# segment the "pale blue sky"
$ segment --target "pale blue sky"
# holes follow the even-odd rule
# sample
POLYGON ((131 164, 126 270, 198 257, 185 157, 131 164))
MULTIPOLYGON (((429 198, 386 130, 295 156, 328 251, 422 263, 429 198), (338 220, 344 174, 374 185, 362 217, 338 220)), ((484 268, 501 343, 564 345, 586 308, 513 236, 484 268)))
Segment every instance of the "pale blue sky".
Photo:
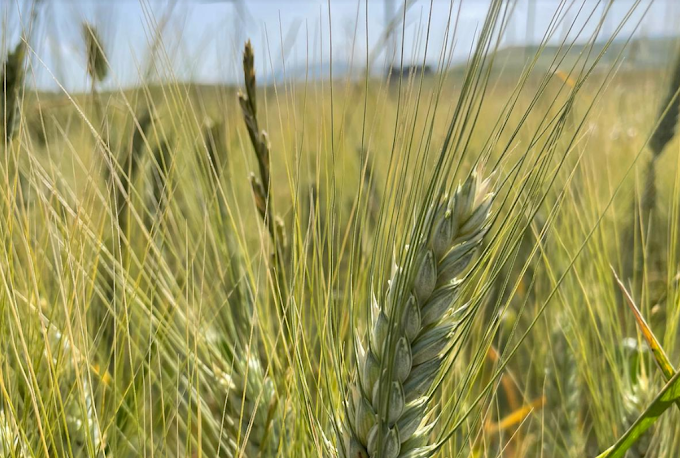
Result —
MULTIPOLYGON (((85 74, 85 52, 81 36, 80 22, 87 19, 99 28, 114 70, 106 84, 116 87, 134 85, 146 71, 147 57, 156 24, 166 19, 160 65, 161 73, 185 80, 190 79, 204 83, 233 82, 238 78, 240 61, 238 55, 244 38, 250 38, 254 44, 260 75, 280 74, 283 69, 282 48, 285 49, 285 64, 289 74, 298 73, 310 63, 313 72, 327 72, 332 39, 333 62, 338 72, 343 72, 353 55, 356 68, 364 68, 367 47, 372 50, 382 34, 385 22, 385 0, 368 0, 368 21, 366 21, 366 0, 244 0, 242 13, 231 3, 222 1, 180 0, 176 2, 139 0, 44 0, 33 40, 42 63, 34 59, 33 81, 42 88, 56 88, 55 78, 69 90, 81 90, 89 85, 85 74), (329 2, 331 23, 329 28, 329 2)), ((556 0, 517 0, 512 20, 504 37, 505 45, 539 41, 560 3, 556 0), (532 1, 535 9, 533 33, 529 32, 527 19, 532 1)), ((647 6, 651 5, 637 32, 639 36, 663 36, 678 33, 677 25, 680 21, 680 0, 641 0, 641 5, 621 33, 622 38, 630 35, 647 6)), ((454 59, 464 59, 484 18, 489 0, 463 0, 455 43, 454 59)), ((422 60, 430 0, 416 0, 408 11, 404 36, 406 61, 422 60)), ((432 0, 428 62, 435 63, 444 43, 451 0, 432 0)), ((18 0, 0 0, 0 7, 4 25, 3 42, 14 42, 21 28, 21 17, 26 24, 28 4, 18 0)), ((582 24, 592 10, 599 19, 603 11, 602 3, 595 0, 567 0, 573 6, 565 13, 564 22, 582 24)), ((609 36, 633 4, 635 0, 616 0, 602 31, 603 36, 609 36)), ((589 38, 597 22, 593 17, 583 33, 583 39, 589 38)), ((377 56, 373 65, 379 68, 385 66, 386 52, 377 56)), ((562 40, 567 28, 559 25, 553 41, 562 40)), ((396 10, 404 0, 393 0, 396 10)), ((461 0, 455 0, 453 9, 458 10, 461 0)))

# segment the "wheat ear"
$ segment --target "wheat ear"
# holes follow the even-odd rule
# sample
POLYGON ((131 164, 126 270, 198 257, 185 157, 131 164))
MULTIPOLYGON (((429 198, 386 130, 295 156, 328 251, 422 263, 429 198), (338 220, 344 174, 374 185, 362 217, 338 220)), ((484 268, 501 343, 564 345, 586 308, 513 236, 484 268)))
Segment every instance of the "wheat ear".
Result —
MULTIPOLYGON (((654 231, 654 216, 657 203, 657 191, 656 164, 666 147, 676 135, 678 122, 680 114, 680 56, 678 54, 669 83, 668 89, 659 110, 656 126, 649 140, 648 145, 651 155, 647 164, 646 174, 639 205, 634 200, 631 214, 632 220, 624 235, 624 243, 628 246, 643 245, 643 234, 648 231, 654 231)), ((633 250, 625 259, 623 274, 624 278, 630 279, 641 272, 643 267, 643 255, 633 250)), ((644 248, 646 258, 658 257, 658 247, 654 245, 656 238, 650 238, 652 244, 644 248)), ((619 293, 619 299, 623 299, 619 293)))
POLYGON ((235 357, 231 367, 220 369, 216 363, 209 372, 211 384, 202 391, 211 393, 210 399, 216 401, 214 405, 216 418, 224 417, 216 433, 229 436, 229 443, 238 444, 239 449, 245 451, 245 455, 240 456, 265 458, 278 456, 281 438, 285 436, 284 413, 275 389, 274 383, 262 366, 258 357, 252 354, 246 349, 245 354, 240 354, 235 357))
POLYGON ((2 110, 0 114, 3 118, 4 135, 5 141, 9 142, 13 136, 15 131, 18 117, 20 88, 22 87, 24 78, 24 59, 26 48, 23 38, 8 56, 2 67, 0 77, 0 84, 2 84, 0 106, 2 110))
POLYGON ((553 414, 546 418, 546 425, 549 429, 543 444, 543 449, 546 455, 571 457, 584 456, 585 452, 585 442, 580 425, 582 416, 581 405, 583 392, 580 383, 576 358, 573 350, 569 345, 569 338, 571 334, 571 325, 563 312, 557 316, 556 322, 562 324, 555 327, 550 334, 551 350, 546 356, 546 364, 545 373, 546 379, 545 388, 546 406, 553 414))
POLYGON ((479 182, 477 174, 473 173, 451 198, 444 197, 432 208, 424 226, 427 230, 404 267, 395 269, 384 303, 379 307, 374 299, 374 315, 367 351, 357 344, 358 373, 350 392, 351 399, 346 404, 347 421, 344 428, 344 442, 340 447, 340 456, 351 458, 428 456, 428 436, 434 424, 422 425, 429 411, 429 393, 445 359, 444 355, 451 344, 459 314, 453 312, 453 305, 459 295, 461 284, 456 278, 469 266, 488 228, 492 194, 487 193, 488 181, 479 182))
POLYGON ((286 277, 286 265, 285 261, 288 257, 288 251, 285 227, 282 219, 274 212, 271 191, 270 145, 267 133, 260 128, 257 115, 256 84, 256 77, 254 63, 254 52, 249 39, 244 46, 243 57, 243 65, 245 88, 245 93, 238 91, 238 97, 247 131, 256 156, 259 172, 259 180, 252 172, 249 177, 254 200, 258 213, 266 226, 270 236, 273 250, 271 271, 276 281, 275 291, 279 296, 281 300, 277 301, 284 332, 284 340, 290 346, 293 341, 293 314, 288 303, 288 285, 286 277))
POLYGON ((652 154, 648 165, 647 176, 641 205, 643 213, 643 218, 645 222, 648 218, 650 213, 654 208, 656 204, 656 175, 655 170, 656 162, 663 152, 668 143, 673 139, 677 131, 677 126, 680 115, 680 98, 677 93, 680 89, 680 56, 678 56, 671 79, 669 83, 668 91, 661 105, 657 125, 649 141, 648 146, 652 154))
POLYGON ((86 47, 87 59, 87 72, 93 81, 100 82, 104 80, 108 73, 108 67, 102 41, 99 33, 95 26, 87 22, 83 22, 82 27, 82 32, 86 47))

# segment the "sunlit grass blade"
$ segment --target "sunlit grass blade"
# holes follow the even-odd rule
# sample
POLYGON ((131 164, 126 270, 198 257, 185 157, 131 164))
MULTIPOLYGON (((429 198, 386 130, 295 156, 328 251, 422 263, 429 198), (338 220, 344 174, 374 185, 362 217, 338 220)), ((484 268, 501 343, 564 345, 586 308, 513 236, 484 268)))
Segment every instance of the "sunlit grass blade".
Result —
MULTIPOLYGON (((663 374, 666 381, 669 381, 675 374, 675 369, 671 363, 666 353, 641 313, 630 294, 612 267, 612 271, 616 281, 635 317, 636 322, 642 334, 650 348, 654 356, 656 362, 663 374)), ((677 406, 680 408, 680 404, 677 406)))
POLYGON ((644 411, 630 428, 620 437, 616 443, 604 452, 596 457, 598 458, 623 458, 626 453, 641 435, 656 422, 663 413, 672 405, 680 400, 680 372, 677 372, 665 386, 649 407, 644 411))
POLYGON ((532 413, 540 409, 544 406, 546 400, 544 397, 540 397, 523 406, 504 417, 500 421, 493 423, 489 423, 485 428, 486 433, 494 433, 508 429, 521 423, 532 413))

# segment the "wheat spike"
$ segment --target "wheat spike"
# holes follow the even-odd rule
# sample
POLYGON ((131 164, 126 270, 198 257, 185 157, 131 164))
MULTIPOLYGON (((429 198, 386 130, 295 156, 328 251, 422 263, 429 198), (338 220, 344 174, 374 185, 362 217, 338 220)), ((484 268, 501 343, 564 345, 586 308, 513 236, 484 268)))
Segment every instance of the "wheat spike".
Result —
POLYGON ((224 371, 216 366, 212 367, 212 385, 209 389, 213 398, 218 401, 214 406, 217 416, 223 413, 225 417, 225 424, 232 441, 239 444, 238 448, 245 451, 245 457, 277 457, 281 437, 284 433, 283 414, 272 379, 266 374, 257 356, 248 354, 246 349, 246 355, 237 355, 231 367, 224 371))
POLYGON ((225 127, 223 122, 216 122, 209 118, 207 118, 204 123, 203 136, 210 167, 215 171, 218 179, 221 177, 226 166, 228 158, 225 144, 224 131, 225 127))
POLYGON ((206 353, 202 360, 211 362, 210 367, 204 366, 204 387, 201 391, 219 422, 205 427, 212 427, 211 436, 219 441, 226 436, 229 444, 234 444, 234 450, 224 450, 225 456, 275 457, 287 432, 284 407, 279 398, 274 381, 262 363, 259 355, 249 343, 252 326, 256 326, 252 319, 254 300, 250 287, 239 279, 240 265, 238 255, 229 268, 233 283, 228 306, 206 334, 206 353), (239 450, 245 452, 244 456, 239 454, 239 450))
MULTIPOLYGON (((653 233, 660 221, 655 221, 658 193, 656 168, 658 160, 666 147, 675 136, 680 112, 680 95, 677 94, 680 89, 680 57, 678 55, 666 94, 660 107, 656 127, 648 143, 651 154, 646 167, 645 179, 641 193, 639 205, 634 201, 631 213, 632 219, 625 235, 624 243, 631 248, 645 245, 644 240, 646 232, 653 233)), ((623 273, 623 278, 632 279, 635 275, 640 275, 643 269, 643 258, 650 260, 659 259, 658 248, 658 238, 651 236, 649 245, 643 248, 645 252, 644 255, 633 250, 625 258, 623 273)), ((633 290, 639 289, 640 285, 634 285, 633 290)))
POLYGON ((259 180, 252 174, 250 179, 258 211, 267 226, 270 236, 274 244, 275 255, 280 260, 286 248, 282 244, 282 240, 278 238, 278 233, 281 228, 277 228, 272 207, 270 165, 270 145, 267 133, 260 129, 257 116, 256 87, 256 79, 254 67, 254 53, 249 40, 245 45, 243 55, 243 65, 245 85, 245 94, 239 91, 238 98, 242 111, 247 130, 257 159, 259 172, 259 180))
POLYGON ((116 198, 116 208, 119 228, 123 231, 127 231, 128 221, 128 206, 136 177, 138 172, 144 155, 147 150, 145 140, 146 133, 153 123, 153 118, 147 109, 137 119, 139 127, 135 126, 133 135, 131 148, 126 155, 119 169, 113 171, 118 174, 117 180, 122 184, 125 192, 121 192, 117 187, 117 183, 113 182, 113 187, 116 198))
POLYGON ((251 42, 247 41, 244 48, 243 57, 243 67, 245 86, 245 93, 238 91, 238 98, 249 137, 254 150, 258 165, 259 173, 259 179, 254 174, 250 175, 251 188, 258 213, 266 226, 273 246, 272 259, 272 269, 277 282, 277 287, 281 292, 282 301, 278 305, 284 328, 286 342, 292 342, 293 321, 290 308, 281 305, 287 303, 288 291, 285 262, 289 253, 286 244, 287 237, 283 220, 274 212, 271 191, 270 145, 267 133, 260 129, 257 114, 256 87, 256 77, 254 65, 254 54, 251 42))
POLYGON ((105 79, 108 73, 108 68, 102 40, 97 29, 91 24, 84 22, 82 25, 82 32, 85 43, 87 56, 87 71, 93 81, 101 82, 105 79))
POLYGON ((487 192, 488 181, 480 182, 474 172, 450 199, 445 197, 430 212, 431 227, 416 248, 412 262, 402 268, 397 268, 391 280, 384 304, 380 308, 374 299, 374 316, 367 351, 358 343, 358 373, 347 404, 347 421, 344 428, 344 443, 340 447, 340 455, 348 458, 375 457, 391 458, 429 455, 428 436, 433 424, 423 425, 429 411, 429 393, 444 361, 444 354, 450 345, 460 316, 452 307, 459 294, 461 283, 457 278, 470 264, 488 228, 490 208, 493 195, 487 192), (399 294, 398 284, 404 282, 409 287, 401 289, 407 293, 399 294))
POLYGON ((245 122, 251 142, 254 148, 258 164, 261 180, 266 189, 269 190, 270 184, 270 146, 267 134, 264 130, 260 130, 257 115, 256 90, 256 79, 254 67, 254 55, 251 43, 248 41, 245 46, 243 56, 243 64, 246 93, 239 92, 238 97, 242 110, 245 122))
POLYGON ((649 212, 653 210, 656 204, 656 179, 655 168, 657 159, 660 157, 668 143, 672 140, 676 133, 677 129, 678 120, 680 113, 680 97, 676 96, 677 91, 680 90, 680 56, 675 65, 668 89, 667 93, 660 108, 658 123, 649 141, 648 145, 652 155, 649 162, 641 206, 643 211, 643 220, 647 221, 649 212))
POLYGON ((546 357, 546 385, 545 389, 546 405, 550 412, 555 412, 546 420, 549 430, 543 445, 545 452, 552 456, 578 457, 585 454, 585 442, 580 427, 582 389, 580 385, 577 363, 568 339, 571 327, 564 314, 559 314, 556 321, 562 325, 555 327, 550 334, 551 350, 546 357))
MULTIPOLYGON (((625 383, 622 390, 622 405, 623 409, 621 423, 621 429, 625 431, 631 427, 640 415, 652 402, 656 394, 652 382, 642 369, 639 362, 631 364, 630 361, 639 361, 644 353, 649 353, 649 349, 645 346, 641 347, 635 339, 627 338, 621 342, 624 357, 629 361, 623 375, 625 383)), ((638 458, 652 455, 654 433, 658 426, 654 425, 640 436, 632 447, 626 453, 625 458, 638 458)))
POLYGON ((7 57, 3 65, 2 72, 0 78, 2 86, 2 91, 0 105, 2 112, 4 131, 5 140, 9 142, 15 131, 19 108, 19 91, 23 84, 24 72, 25 43, 22 39, 7 57))
POLYGON ((677 130, 677 125, 680 112, 680 97, 676 96, 677 91, 680 90, 680 55, 676 62, 666 95, 660 109, 658 125, 649 141, 649 147, 656 159, 663 151, 665 147, 673 138, 677 130))
POLYGON ((150 212, 146 215, 145 222, 147 229, 151 229, 157 218, 163 214, 168 204, 169 198, 169 175, 172 162, 172 148, 168 140, 164 139, 152 148, 152 153, 153 161, 150 167, 150 191, 148 207, 150 212))

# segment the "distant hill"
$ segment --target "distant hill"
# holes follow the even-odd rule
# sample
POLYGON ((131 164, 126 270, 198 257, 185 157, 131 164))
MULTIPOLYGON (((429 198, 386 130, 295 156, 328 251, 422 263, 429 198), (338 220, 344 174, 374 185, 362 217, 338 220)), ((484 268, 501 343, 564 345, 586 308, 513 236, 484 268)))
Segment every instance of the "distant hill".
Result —
MULTIPOLYGON (((540 50, 540 55, 535 64, 535 71, 548 71, 559 61, 559 68, 570 68, 576 61, 583 62, 585 56, 590 64, 601 54, 605 47, 606 42, 597 42, 591 46, 581 45, 575 45, 570 49, 554 45, 545 46, 542 50, 537 46, 514 46, 501 49, 496 53, 495 64, 498 71, 519 72, 540 50)), ((680 39, 676 37, 646 38, 633 40, 628 43, 624 40, 616 40, 611 43, 604 55, 599 59, 603 65, 610 64, 620 58, 624 68, 639 70, 665 69, 672 64, 680 47, 680 39)), ((450 69, 454 71, 464 69, 464 63, 450 69)))
MULTIPOLYGON (((655 38, 643 38, 630 41, 626 47, 626 40, 613 40, 600 62, 604 65, 613 63, 621 53, 623 69, 648 70, 663 70, 671 65, 680 48, 680 37, 657 37, 655 38)), ((549 45, 544 47, 535 65, 535 71, 548 71, 562 58, 559 68, 570 68, 583 55, 589 54, 588 60, 591 62, 599 56, 605 46, 606 42, 598 42, 591 46, 580 44, 575 45, 570 49, 556 45, 549 45), (559 59, 555 58, 559 53, 559 59)), ((496 53, 495 71, 510 74, 519 73, 525 66, 539 51, 539 45, 511 46, 502 48, 496 53)), ((286 69, 285 76, 283 71, 279 70, 262 82, 265 84, 280 83, 286 80, 302 81, 306 79, 312 80, 327 79, 331 76, 328 62, 302 66, 294 66, 286 69)), ((337 62, 333 63, 333 78, 343 79, 349 76, 356 78, 364 76, 364 68, 356 65, 351 69, 348 63, 337 62)), ((454 73, 463 73, 467 62, 460 60, 452 65, 448 71, 454 73)), ((378 77, 384 74, 382 65, 376 65, 371 72, 373 76, 378 77)))

